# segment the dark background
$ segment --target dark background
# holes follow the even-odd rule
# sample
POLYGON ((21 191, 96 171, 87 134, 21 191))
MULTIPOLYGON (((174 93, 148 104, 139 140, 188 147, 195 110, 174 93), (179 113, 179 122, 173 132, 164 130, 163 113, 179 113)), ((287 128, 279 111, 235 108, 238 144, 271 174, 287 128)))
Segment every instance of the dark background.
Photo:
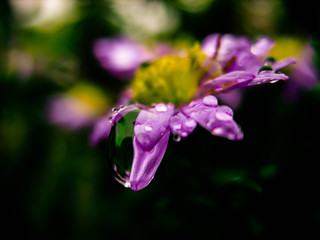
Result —
MULTIPOLYGON (((73 131, 51 124, 47 118, 47 102, 51 95, 65 91, 84 78, 96 85, 115 103, 119 93, 127 83, 117 79, 101 68, 92 53, 92 43, 96 38, 119 35, 123 29, 107 19, 113 13, 108 1, 77 1, 78 19, 62 24, 55 30, 50 32, 24 26, 17 18, 11 1, 0 1, 0 159, 2 235, 8 233, 10 237, 21 236, 28 239, 159 239, 165 237, 195 237, 199 239, 230 239, 236 237, 244 237, 248 239, 288 239, 292 237, 315 240, 319 235, 320 209, 318 192, 319 188, 320 124, 319 106, 320 100, 320 85, 309 91, 302 91, 294 102, 284 95, 286 82, 250 88, 246 91, 240 107, 235 110, 235 119, 244 132, 244 140, 235 142, 216 137, 199 127, 187 138, 178 143, 170 140, 165 156, 153 180, 148 187, 136 193, 123 187, 114 180, 106 159, 107 153, 106 140, 93 147, 89 142, 91 126, 73 131), (17 68, 10 68, 7 55, 13 49, 29 52, 36 63, 27 77, 17 68), (65 65, 63 59, 69 59, 73 64, 65 65), (46 56, 46 63, 41 60, 41 55, 46 56)), ((183 9, 178 1, 164 1, 180 15, 180 24, 175 31, 153 37, 160 40, 172 39, 186 35, 200 41, 211 33, 217 32, 256 37, 262 35, 288 35, 309 40, 316 51, 315 64, 319 70, 319 20, 315 1, 272 1, 280 12, 271 12, 265 26, 253 25, 253 16, 259 18, 259 10, 248 11, 246 6, 258 1, 247 1, 215 0, 202 12, 192 13, 183 9)))

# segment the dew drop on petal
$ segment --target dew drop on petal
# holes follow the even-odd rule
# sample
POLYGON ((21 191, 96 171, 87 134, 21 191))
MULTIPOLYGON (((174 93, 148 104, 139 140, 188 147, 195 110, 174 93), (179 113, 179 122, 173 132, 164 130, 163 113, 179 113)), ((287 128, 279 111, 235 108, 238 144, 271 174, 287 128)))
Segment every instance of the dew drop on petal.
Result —
POLYGON ((145 126, 145 130, 149 132, 150 130, 151 132, 153 128, 150 126, 145 126))
POLYGON ((212 130, 212 134, 216 135, 220 135, 223 134, 224 130, 222 129, 224 128, 218 127, 212 130))
POLYGON ((112 110, 112 114, 115 115, 119 110, 119 108, 115 107, 113 107, 112 110))
POLYGON ((188 135, 188 133, 186 132, 182 132, 181 135, 183 137, 187 137, 188 135))
POLYGON ((166 112, 168 110, 166 105, 162 103, 160 103, 155 106, 156 111, 161 112, 166 112))
POLYGON ((210 95, 209 95, 205 97, 204 97, 202 101, 202 102, 204 105, 212 107, 217 105, 217 100, 214 96, 210 95))
POLYGON ((232 116, 231 116, 228 114, 227 113, 218 111, 218 113, 217 111, 215 115, 216 117, 216 118, 222 121, 227 121, 232 120, 232 116))

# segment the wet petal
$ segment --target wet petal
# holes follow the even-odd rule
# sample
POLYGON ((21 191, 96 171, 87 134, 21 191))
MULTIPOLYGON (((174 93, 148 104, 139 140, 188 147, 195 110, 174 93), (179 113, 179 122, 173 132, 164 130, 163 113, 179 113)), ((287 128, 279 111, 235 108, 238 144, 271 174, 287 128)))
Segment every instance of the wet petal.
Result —
POLYGON ((186 137, 194 130, 197 125, 197 123, 191 118, 187 117, 184 113, 180 112, 178 112, 178 113, 170 118, 169 124, 171 132, 180 136, 181 137, 186 137))
POLYGON ((255 75, 249 72, 243 71, 234 71, 220 76, 216 78, 209 80, 202 85, 196 95, 197 96, 202 96, 208 94, 209 92, 212 93, 216 94, 229 90, 240 87, 245 86, 251 81, 255 78, 255 75))
POLYGON ((233 113, 232 109, 226 106, 219 106, 216 104, 214 104, 214 99, 216 103, 216 97, 209 95, 202 99, 198 99, 187 106, 183 106, 182 110, 186 115, 194 120, 214 135, 225 137, 231 140, 235 140, 242 139, 243 135, 240 128, 236 124, 233 119, 233 113), (211 102, 213 104, 208 104, 211 102))
POLYGON ((154 176, 157 169, 164 155, 169 139, 170 131, 167 129, 154 145, 152 149, 146 150, 144 145, 141 145, 137 137, 134 137, 134 143, 133 141, 134 151, 134 156, 129 180, 131 189, 137 191, 147 186, 154 176))
POLYGON ((270 70, 265 70, 267 71, 262 71, 258 74, 256 76, 251 82, 249 82, 248 86, 252 86, 261 84, 271 82, 276 82, 280 80, 288 80, 289 78, 288 76, 282 73, 275 73, 274 71, 270 70))
POLYGON ((159 140, 165 133, 167 131, 170 117, 174 114, 174 105, 168 104, 159 103, 153 108, 146 110, 142 110, 138 116, 135 124, 134 131, 136 139, 144 150, 149 151, 154 148, 155 145, 159 140))

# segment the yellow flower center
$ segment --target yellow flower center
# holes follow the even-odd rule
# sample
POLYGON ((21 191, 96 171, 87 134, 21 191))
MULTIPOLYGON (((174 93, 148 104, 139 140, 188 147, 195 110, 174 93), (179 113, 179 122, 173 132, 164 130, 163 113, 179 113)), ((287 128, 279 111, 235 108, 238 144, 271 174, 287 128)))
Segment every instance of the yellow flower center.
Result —
POLYGON ((275 41, 275 46, 271 49, 270 53, 272 57, 279 61, 289 57, 297 58, 298 57, 303 46, 303 42, 293 38, 288 38, 282 37, 284 38, 280 38, 275 41))
POLYGON ((201 50, 199 45, 194 45, 188 52, 187 56, 183 57, 177 56, 165 56, 158 59, 151 63, 142 64, 140 68, 136 73, 131 86, 133 90, 133 100, 146 105, 150 105, 154 103, 164 102, 165 103, 172 103, 178 106, 181 104, 189 102, 197 90, 200 82, 207 70, 203 65, 204 61, 207 57, 201 50))

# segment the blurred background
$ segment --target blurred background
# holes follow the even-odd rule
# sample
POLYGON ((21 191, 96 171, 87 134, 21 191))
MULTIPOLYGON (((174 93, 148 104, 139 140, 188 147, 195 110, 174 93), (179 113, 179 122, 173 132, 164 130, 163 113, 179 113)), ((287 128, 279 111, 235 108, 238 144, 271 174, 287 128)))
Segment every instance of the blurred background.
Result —
POLYGON ((314 53, 308 61, 312 62, 314 71, 319 73, 320 61, 319 22, 316 1, 262 0, 170 0, 165 1, 129 0, 9 0, 0 2, 0 161, 2 234, 8 233, 11 238, 19 236, 35 239, 153 239, 192 236, 198 239, 229 239, 233 237, 245 237, 249 239, 287 239, 293 236, 299 236, 308 239, 319 237, 320 220, 318 163, 320 154, 320 116, 317 112, 320 108, 320 86, 318 82, 306 87, 302 83, 292 95, 287 82, 281 82, 250 88, 244 92, 241 103, 235 110, 235 119, 244 132, 244 140, 235 142, 216 137, 199 127, 187 138, 178 143, 170 139, 166 154, 153 180, 148 187, 138 192, 125 188, 114 180, 112 171, 107 162, 107 143, 105 139, 96 145, 90 144, 90 136, 95 121, 106 114, 116 102, 122 90, 128 85, 128 81, 114 76, 100 65, 93 52, 93 44, 97 39, 120 36, 126 36, 138 42, 165 41, 201 41, 211 33, 228 33, 248 36, 254 40, 265 35, 275 39, 290 39, 281 46, 309 46, 314 53))

